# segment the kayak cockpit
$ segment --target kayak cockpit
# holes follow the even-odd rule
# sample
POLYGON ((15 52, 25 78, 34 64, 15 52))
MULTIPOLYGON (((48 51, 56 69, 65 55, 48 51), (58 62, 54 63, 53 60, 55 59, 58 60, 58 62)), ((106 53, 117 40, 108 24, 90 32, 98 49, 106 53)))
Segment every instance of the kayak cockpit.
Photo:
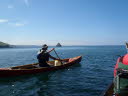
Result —
MULTIPOLYGON (((45 67, 41 67, 40 68, 39 63, 33 63, 35 64, 31 64, 19 66, 12 67, 9 69, 30 69, 43 68, 47 68, 45 67)), ((55 61, 49 61, 48 64, 49 65, 52 67, 55 67, 55 61)), ((63 65, 69 63, 65 61, 61 62, 63 63, 64 64, 63 65)), ((57 66, 61 66, 62 64, 58 64, 58 65, 56 63, 56 67, 57 66)), ((60 62, 59 61, 59 63, 60 63, 60 62)))
MULTIPOLYGON (((77 57, 72 58, 64 59, 61 61, 57 60, 51 61, 46 62, 52 67, 55 67, 65 65, 75 61, 76 60, 82 56, 79 56, 77 57)), ((9 68, 11 69, 15 69, 13 70, 18 69, 34 69, 39 68, 37 69, 42 68, 48 68, 46 67, 41 67, 40 68, 39 63, 34 63, 32 64, 24 65, 12 67, 9 68)))

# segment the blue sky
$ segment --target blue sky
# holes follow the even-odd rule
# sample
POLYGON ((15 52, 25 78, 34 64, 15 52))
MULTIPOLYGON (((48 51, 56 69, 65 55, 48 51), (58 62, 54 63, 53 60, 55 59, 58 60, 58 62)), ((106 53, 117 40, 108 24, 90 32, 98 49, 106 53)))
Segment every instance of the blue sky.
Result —
POLYGON ((63 44, 61 45, 123 45, 128 39, 128 0, 1 0, 0 5, 0 41, 6 42, 11 44, 26 45, 41 45, 45 43, 49 45, 54 45, 58 43, 59 42, 63 44))

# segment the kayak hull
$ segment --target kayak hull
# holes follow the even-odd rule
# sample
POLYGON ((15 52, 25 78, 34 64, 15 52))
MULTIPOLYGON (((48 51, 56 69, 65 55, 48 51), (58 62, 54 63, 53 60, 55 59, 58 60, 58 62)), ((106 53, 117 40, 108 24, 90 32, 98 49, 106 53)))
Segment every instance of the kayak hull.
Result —
MULTIPOLYGON (((66 63, 59 66, 45 67, 38 67, 38 68, 34 66, 33 68, 33 65, 37 65, 38 63, 31 64, 19 66, 7 68, 0 68, 0 77, 5 77, 18 76, 30 74, 33 74, 45 72, 57 70, 66 68, 80 62, 82 58, 82 56, 79 56, 72 58, 73 60, 69 62, 66 62, 66 63)), ((68 61, 70 59, 68 58, 69 59, 64 59, 64 61, 68 61)))

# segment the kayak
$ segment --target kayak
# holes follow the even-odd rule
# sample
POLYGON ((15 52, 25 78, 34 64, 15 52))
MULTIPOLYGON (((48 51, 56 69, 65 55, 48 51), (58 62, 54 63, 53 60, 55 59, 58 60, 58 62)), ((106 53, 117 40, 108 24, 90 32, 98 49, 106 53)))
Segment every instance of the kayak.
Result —
POLYGON ((66 68, 80 62, 82 58, 82 56, 76 56, 78 57, 63 59, 62 61, 63 63, 62 64, 58 66, 54 66, 55 61, 50 61, 47 63, 51 66, 49 67, 41 67, 37 66, 40 64, 38 63, 29 64, 25 65, 12 67, 6 68, 0 68, 0 77, 7 77, 18 76, 30 74, 34 74, 44 72, 52 71, 66 68))

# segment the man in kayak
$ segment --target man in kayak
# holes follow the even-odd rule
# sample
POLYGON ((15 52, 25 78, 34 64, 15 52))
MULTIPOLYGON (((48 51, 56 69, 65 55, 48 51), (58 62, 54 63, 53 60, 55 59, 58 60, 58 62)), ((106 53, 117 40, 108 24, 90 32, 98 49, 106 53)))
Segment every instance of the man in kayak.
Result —
POLYGON ((49 60, 49 58, 56 60, 58 60, 58 59, 50 55, 49 53, 55 49, 53 48, 49 51, 47 52, 48 47, 45 43, 42 48, 38 53, 37 57, 39 64, 40 67, 50 67, 47 63, 49 60))

